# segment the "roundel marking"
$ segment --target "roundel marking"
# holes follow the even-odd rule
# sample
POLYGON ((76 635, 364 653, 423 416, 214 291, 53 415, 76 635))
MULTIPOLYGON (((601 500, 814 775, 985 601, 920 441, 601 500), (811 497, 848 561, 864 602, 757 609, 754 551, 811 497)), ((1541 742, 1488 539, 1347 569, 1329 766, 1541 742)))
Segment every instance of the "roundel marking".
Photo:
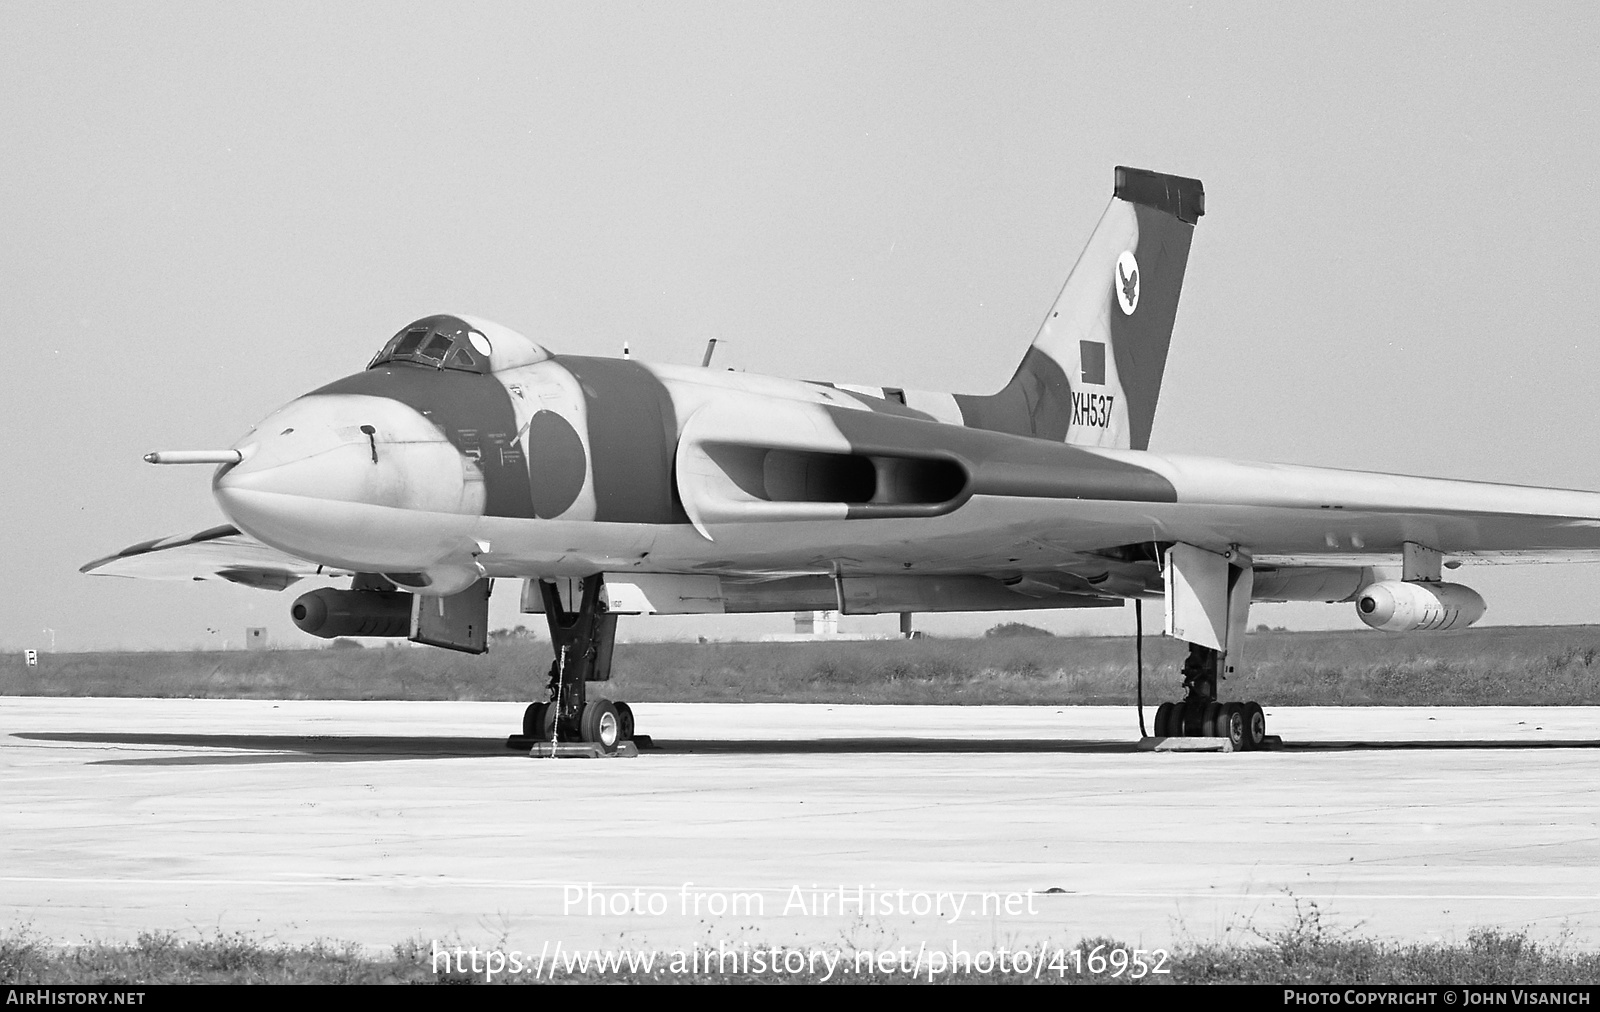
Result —
POLYGON ((1141 282, 1139 265, 1132 251, 1124 251, 1118 258, 1113 282, 1118 302, 1124 315, 1132 315, 1138 307, 1141 282))
POLYGON ((587 459, 581 436, 561 414, 546 410, 539 410, 529 423, 527 441, 531 491, 535 516, 544 520, 556 517, 571 507, 583 488, 587 470, 587 459))

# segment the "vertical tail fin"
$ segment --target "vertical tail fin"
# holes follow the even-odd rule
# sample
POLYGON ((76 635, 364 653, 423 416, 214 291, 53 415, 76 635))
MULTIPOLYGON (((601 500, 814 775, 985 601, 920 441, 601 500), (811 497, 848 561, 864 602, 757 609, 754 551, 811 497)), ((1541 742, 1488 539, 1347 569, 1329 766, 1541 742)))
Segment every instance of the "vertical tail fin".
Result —
POLYGON ((1003 390, 992 396, 956 396, 966 425, 1082 445, 1147 449, 1195 223, 1204 212, 1204 190, 1200 180, 1117 166, 1114 195, 1014 377, 1003 390))

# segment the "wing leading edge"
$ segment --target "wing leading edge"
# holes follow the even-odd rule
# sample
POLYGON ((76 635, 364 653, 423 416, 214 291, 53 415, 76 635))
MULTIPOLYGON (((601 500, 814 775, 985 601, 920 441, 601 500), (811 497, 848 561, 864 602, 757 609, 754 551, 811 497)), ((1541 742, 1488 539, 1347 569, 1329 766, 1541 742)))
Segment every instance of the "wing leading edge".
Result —
POLYGON ((242 533, 236 527, 224 525, 186 536, 177 536, 138 543, 112 555, 91 562, 81 567, 80 572, 92 575, 147 579, 195 581, 217 579, 261 589, 282 590, 305 577, 350 575, 346 571, 331 569, 274 549, 242 533))
POLYGON ((1259 564, 1371 563, 1379 556, 1398 556, 1407 541, 1471 562, 1559 562, 1600 560, 1600 493, 1359 471, 1117 451, 1090 451, 1149 469, 1171 483, 1177 502, 1154 509, 1162 538, 1216 548, 1237 545, 1248 549, 1259 564))

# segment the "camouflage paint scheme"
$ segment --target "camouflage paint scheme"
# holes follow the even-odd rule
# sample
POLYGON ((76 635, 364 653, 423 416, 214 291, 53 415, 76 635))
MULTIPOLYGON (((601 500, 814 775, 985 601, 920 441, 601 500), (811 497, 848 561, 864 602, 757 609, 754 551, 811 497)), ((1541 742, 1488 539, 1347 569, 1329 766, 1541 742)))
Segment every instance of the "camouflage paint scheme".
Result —
POLYGON ((557 354, 501 326, 466 316, 430 316, 397 334, 369 368, 292 401, 234 444, 243 460, 217 469, 213 492, 234 526, 135 547, 83 567, 99 575, 219 579, 278 589, 307 574, 381 573, 423 595, 453 595, 481 578, 580 577, 595 573, 698 574, 720 578, 727 611, 790 610, 838 600, 850 611, 936 610, 945 599, 967 609, 1093 606, 1162 593, 1161 546, 1180 543, 1254 562, 1254 599, 1349 600, 1411 542, 1463 562, 1582 561, 1600 554, 1600 494, 1159 454, 1147 450, 1193 231, 1205 205, 1198 180, 1118 168, 1114 196, 1010 383, 994 396, 972 396, 807 382, 709 369, 557 354))

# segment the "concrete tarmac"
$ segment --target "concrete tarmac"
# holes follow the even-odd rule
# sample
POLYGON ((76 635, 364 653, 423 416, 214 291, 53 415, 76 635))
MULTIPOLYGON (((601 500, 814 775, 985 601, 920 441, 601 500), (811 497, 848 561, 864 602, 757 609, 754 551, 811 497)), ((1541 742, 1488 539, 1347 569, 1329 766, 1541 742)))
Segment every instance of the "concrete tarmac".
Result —
POLYGON ((1290 743, 1284 751, 1228 755, 1139 753, 1132 708, 637 704, 639 727, 663 747, 630 760, 534 760, 502 747, 522 708, 502 703, 0 698, 0 931, 24 925, 58 941, 131 939, 141 931, 236 932, 293 943, 322 937, 382 947, 411 939, 521 948, 740 943, 991 948, 1109 936, 1147 947, 1211 940, 1258 941, 1315 904, 1325 927, 1402 940, 1457 939, 1486 926, 1600 944, 1600 708, 1269 708, 1269 729, 1290 743))

